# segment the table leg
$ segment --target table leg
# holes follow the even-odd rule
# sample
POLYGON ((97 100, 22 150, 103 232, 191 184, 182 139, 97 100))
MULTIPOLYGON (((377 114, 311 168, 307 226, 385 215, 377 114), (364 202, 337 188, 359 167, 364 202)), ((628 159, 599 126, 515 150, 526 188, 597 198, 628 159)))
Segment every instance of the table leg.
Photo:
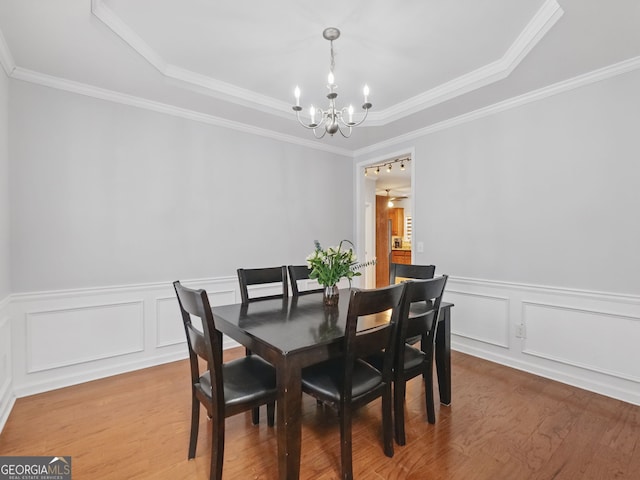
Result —
POLYGON ((435 343, 435 358, 438 381, 440 400, 441 404, 447 405, 451 405, 451 335, 450 312, 451 308, 448 306, 441 309, 439 322, 437 329, 435 343))
POLYGON ((290 359, 284 358, 281 365, 277 365, 277 386, 278 390, 277 411, 278 472, 280 480, 299 480, 301 451, 301 403, 302 399, 301 382, 301 367, 290 359))

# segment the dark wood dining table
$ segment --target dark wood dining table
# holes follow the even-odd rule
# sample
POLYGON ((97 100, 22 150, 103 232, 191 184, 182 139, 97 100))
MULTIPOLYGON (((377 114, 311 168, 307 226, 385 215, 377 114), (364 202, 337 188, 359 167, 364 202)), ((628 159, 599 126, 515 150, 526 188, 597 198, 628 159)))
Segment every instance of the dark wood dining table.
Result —
MULTIPOLYGON (((299 478, 301 450, 301 406, 302 402, 301 371, 304 367, 341 355, 343 339, 350 294, 349 289, 341 289, 338 307, 327 308, 323 305, 322 294, 317 293, 286 298, 256 301, 248 303, 212 307, 216 327, 225 334, 274 365, 276 370, 278 394, 277 403, 277 434, 279 479, 284 480, 294 480, 299 478)), ((451 401, 450 330, 450 312, 452 304, 442 302, 436 338, 436 366, 441 404, 449 405, 451 401)))

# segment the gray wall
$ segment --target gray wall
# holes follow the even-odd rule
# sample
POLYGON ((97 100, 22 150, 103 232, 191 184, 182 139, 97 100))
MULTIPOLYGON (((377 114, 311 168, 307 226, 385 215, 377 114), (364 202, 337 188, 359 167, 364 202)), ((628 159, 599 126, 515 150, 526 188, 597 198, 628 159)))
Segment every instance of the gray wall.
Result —
MULTIPOLYGON (((437 132, 387 149, 394 152, 403 147, 415 147, 415 240, 424 242, 424 253, 416 253, 416 262, 437 263, 439 272, 462 277, 608 292, 640 294, 640 222, 637 217, 640 206, 640 148, 638 128, 640 124, 640 71, 634 71, 437 132)), ((384 149, 366 156, 373 158, 384 154, 384 149)))
POLYGON ((636 361, 640 332, 640 221, 640 146, 637 128, 640 124, 640 69, 586 85, 581 78, 561 86, 572 90, 544 90, 483 111, 447 123, 448 127, 408 133, 401 142, 373 147, 356 159, 357 164, 391 156, 393 152, 414 151, 414 247, 424 244, 424 252, 415 252, 415 262, 436 264, 438 274, 450 274, 444 299, 454 304, 451 323, 452 349, 640 405, 640 364, 636 361))
POLYGON ((239 266, 263 266, 302 262, 312 250, 315 237, 327 245, 353 236, 352 191, 352 164, 347 158, 262 137, 17 81, 11 84, 10 115, 11 199, 11 265, 13 293, 117 285, 234 275, 239 266))
POLYGON ((4 70, 0 68, 0 301, 6 298, 11 293, 10 284, 10 254, 9 250, 10 240, 9 220, 10 216, 9 201, 9 163, 8 140, 8 96, 9 82, 4 70))

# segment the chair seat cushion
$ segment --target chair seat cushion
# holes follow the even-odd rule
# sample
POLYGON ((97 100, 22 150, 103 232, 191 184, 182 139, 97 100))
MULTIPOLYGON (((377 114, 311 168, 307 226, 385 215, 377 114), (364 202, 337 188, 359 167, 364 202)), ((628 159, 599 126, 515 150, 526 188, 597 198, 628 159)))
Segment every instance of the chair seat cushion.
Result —
MULTIPOLYGON (((276 395, 276 377, 275 370, 272 366, 257 355, 250 355, 223 364, 224 396, 226 405, 231 406, 235 404, 251 402, 263 398, 276 395)), ((200 378, 201 390, 210 397, 211 383, 210 372, 206 371, 200 378)))
POLYGON ((405 344, 404 355, 404 369, 407 370, 420 365, 424 362, 426 355, 421 350, 405 344))
MULTIPOLYGON (((302 386, 304 391, 312 391, 317 393, 323 397, 338 402, 341 394, 345 367, 343 359, 338 358, 329 360, 325 362, 305 368, 302 372, 302 386)), ((370 391, 382 383, 382 375, 378 370, 366 362, 358 359, 354 364, 352 392, 352 398, 354 399, 365 393, 370 391)))

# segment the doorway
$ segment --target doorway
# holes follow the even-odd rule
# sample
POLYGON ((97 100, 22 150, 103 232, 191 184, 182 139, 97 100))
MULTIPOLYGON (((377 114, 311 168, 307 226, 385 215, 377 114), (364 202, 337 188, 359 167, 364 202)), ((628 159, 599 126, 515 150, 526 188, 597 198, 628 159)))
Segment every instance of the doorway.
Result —
POLYGON ((371 259, 375 251, 376 265, 365 269, 361 285, 367 288, 379 287, 388 285, 390 260, 399 263, 412 263, 413 257, 412 243, 414 200, 414 156, 413 151, 406 151, 356 164, 357 214, 357 236, 360 248, 359 254, 360 258, 371 259))

